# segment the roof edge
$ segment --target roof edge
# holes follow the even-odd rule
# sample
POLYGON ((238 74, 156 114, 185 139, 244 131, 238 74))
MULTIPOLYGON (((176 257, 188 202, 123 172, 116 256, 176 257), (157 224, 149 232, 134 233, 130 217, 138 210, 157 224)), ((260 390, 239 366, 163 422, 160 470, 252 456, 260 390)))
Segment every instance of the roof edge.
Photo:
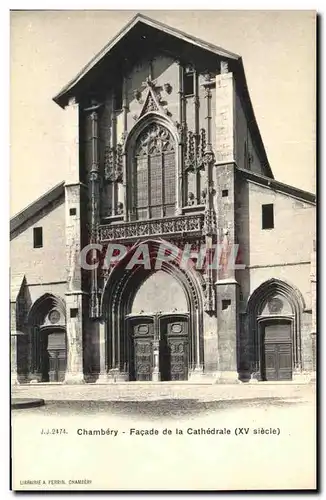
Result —
POLYGON ((275 179, 270 165, 265 147, 257 121, 254 110, 248 86, 242 57, 240 57, 238 61, 238 67, 240 71, 240 76, 243 80, 242 82, 235 78, 236 85, 240 84, 243 91, 242 95, 244 100, 244 104, 247 109, 246 111, 247 119, 249 119, 248 126, 253 134, 252 139, 255 145, 257 146, 260 158, 268 172, 270 178, 275 179))
POLYGON ((249 180, 270 188, 275 189, 281 192, 310 203, 313 205, 316 205, 316 196, 315 194, 287 184, 281 182, 269 177, 247 170, 237 167, 237 170, 249 180))
POLYGON ((226 58, 236 60, 240 59, 239 55, 226 50, 220 47, 177 29, 142 14, 138 13, 99 51, 77 74, 74 78, 73 78, 53 97, 53 101, 61 107, 64 108, 64 96, 74 88, 81 79, 89 73, 98 62, 103 59, 106 55, 131 28, 139 22, 142 22, 147 25, 158 29, 178 38, 183 39, 189 43, 199 46, 204 49, 226 58))
POLYGON ((64 194, 64 180, 49 190, 11 218, 10 221, 10 237, 24 224, 31 218, 43 209, 49 204, 64 194))

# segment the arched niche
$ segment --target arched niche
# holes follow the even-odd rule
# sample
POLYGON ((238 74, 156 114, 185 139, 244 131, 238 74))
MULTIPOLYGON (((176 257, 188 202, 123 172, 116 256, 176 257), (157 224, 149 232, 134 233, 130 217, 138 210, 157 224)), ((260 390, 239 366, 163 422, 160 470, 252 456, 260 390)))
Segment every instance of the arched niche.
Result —
POLYGON ((38 299, 32 305, 28 314, 28 322, 30 333, 30 379, 40 382, 63 382, 66 368, 67 352, 66 329, 66 311, 64 301, 59 297, 50 293, 46 293, 38 299))
POLYGON ((141 283, 135 295, 132 306, 131 313, 136 313, 142 311, 151 312, 155 313, 160 312, 166 312, 187 311, 188 308, 186 296, 183 288, 179 282, 171 275, 161 270, 158 270, 141 283))
MULTIPOLYGON (((253 292, 249 298, 247 306, 248 327, 247 334, 247 341, 249 346, 251 370, 254 377, 259 379, 264 378, 262 375, 264 369, 263 364, 267 354, 264 350, 264 343, 267 337, 270 344, 270 348, 272 344, 290 343, 289 352, 284 354, 284 360, 287 355, 289 360, 291 356, 292 371, 296 371, 302 369, 301 340, 301 333, 302 313, 304 309, 304 301, 302 295, 297 288, 284 281, 273 278, 263 283, 253 292)), ((275 353, 270 355, 271 359, 275 353)))

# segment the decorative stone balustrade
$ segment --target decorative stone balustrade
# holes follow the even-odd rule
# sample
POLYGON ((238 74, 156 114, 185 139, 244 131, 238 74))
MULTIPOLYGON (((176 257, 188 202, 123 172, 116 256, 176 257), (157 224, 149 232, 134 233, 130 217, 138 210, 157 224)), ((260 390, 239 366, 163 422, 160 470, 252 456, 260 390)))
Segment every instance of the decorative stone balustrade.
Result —
POLYGON ((102 225, 99 228, 99 237, 102 242, 107 241, 130 240, 153 236, 158 237, 168 236, 179 237, 190 234, 196 236, 201 235, 204 225, 204 215, 202 212, 201 214, 155 219, 146 220, 102 225))

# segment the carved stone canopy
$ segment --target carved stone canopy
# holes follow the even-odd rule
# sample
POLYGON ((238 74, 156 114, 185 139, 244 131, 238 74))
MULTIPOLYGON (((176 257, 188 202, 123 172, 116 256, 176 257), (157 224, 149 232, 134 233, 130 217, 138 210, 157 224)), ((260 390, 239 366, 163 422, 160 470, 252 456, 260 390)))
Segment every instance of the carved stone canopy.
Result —
POLYGON ((148 92, 145 102, 145 103, 141 112, 140 116, 142 116, 147 113, 150 112, 152 112, 159 111, 159 107, 152 95, 151 92, 148 92))
POLYGON ((207 147, 204 153, 203 158, 204 156, 203 160, 205 165, 209 165, 213 164, 215 160, 215 156, 213 151, 211 147, 207 147))
POLYGON ((123 149, 122 144, 118 143, 116 147, 112 147, 110 146, 105 149, 105 160, 104 158, 105 166, 105 179, 110 182, 117 182, 119 183, 123 182, 123 149))
POLYGON ((170 84, 166 84, 162 87, 157 85, 155 80, 153 80, 148 76, 141 86, 148 90, 143 101, 141 97, 142 93, 140 89, 134 90, 134 97, 141 105, 143 102, 143 106, 139 115, 135 115, 133 119, 137 120, 143 116, 147 113, 152 112, 158 112, 169 116, 171 115, 168 109, 166 108, 167 102, 162 100, 161 93, 163 89, 167 94, 171 94, 172 88, 170 84))
POLYGON ((204 164, 206 144, 206 133, 204 129, 201 129, 199 134, 197 135, 191 131, 185 131, 185 170, 189 172, 196 172, 204 169, 204 164))

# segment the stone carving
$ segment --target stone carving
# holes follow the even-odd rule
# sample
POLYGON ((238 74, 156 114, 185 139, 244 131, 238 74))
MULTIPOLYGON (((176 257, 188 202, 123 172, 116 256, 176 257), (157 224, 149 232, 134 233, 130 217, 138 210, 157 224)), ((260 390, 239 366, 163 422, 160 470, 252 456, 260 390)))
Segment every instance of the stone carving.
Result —
POLYGON ((176 323, 171 325, 171 331, 174 333, 181 333, 182 331, 182 324, 178 323, 176 323))
MULTIPOLYGON (((152 80, 150 76, 142 83, 142 87, 147 88, 147 92, 142 109, 139 115, 134 115, 133 118, 136 121, 141 117, 147 113, 154 112, 158 112, 164 114, 168 116, 172 116, 169 110, 165 107, 168 103, 162 99, 161 92, 163 89, 167 94, 171 94, 172 90, 172 86, 168 83, 164 84, 163 87, 157 85, 155 80, 152 80)), ((141 96, 141 90, 137 89, 133 93, 135 99, 141 104, 143 103, 141 96)))
POLYGON ((123 147, 120 142, 116 147, 107 147, 105 150, 105 160, 104 158, 105 166, 105 179, 110 182, 114 182, 123 183, 123 147))
POLYGON ((175 142, 170 133, 166 128, 158 124, 154 124, 149 127, 147 127, 139 137, 137 141, 137 146, 135 152, 135 156, 144 156, 151 155, 160 154, 164 152, 170 152, 174 151, 175 147, 175 142))
POLYGON ((141 92, 139 90, 135 90, 133 93, 135 99, 140 103, 141 103, 141 92))
POLYGON ((141 115, 142 115, 149 112, 158 111, 159 109, 151 93, 148 93, 141 115))
POLYGON ((278 314, 282 311, 283 307, 283 303, 281 299, 277 297, 274 297, 268 301, 268 309, 271 314, 278 314))
POLYGON ((164 85, 164 89, 167 94, 171 94, 172 90, 172 86, 168 83, 165 83, 164 85))
POLYGON ((215 160, 214 152, 213 151, 211 147, 211 145, 207 145, 203 154, 203 162, 205 166, 209 166, 213 164, 215 160))
POLYGON ((147 87, 152 88, 150 89, 155 89, 156 87, 156 80, 152 80, 151 76, 148 76, 143 83, 144 86, 147 87))
POLYGON ((215 212, 213 208, 208 208, 205 210, 204 219, 204 226, 203 231, 205 235, 213 235, 217 233, 217 227, 216 216, 215 212))
POLYGON ((203 75, 205 83, 207 83, 208 82, 209 84, 214 77, 214 75, 212 73, 208 72, 203 75))
POLYGON ((122 202, 118 202, 117 207, 117 215, 122 215, 123 213, 123 204, 122 202))
POLYGON ((60 320, 60 312, 57 310, 51 310, 48 317, 49 318, 49 322, 52 324, 55 324, 59 322, 60 320))
POLYGON ((228 73, 229 69, 228 68, 228 62, 226 61, 221 61, 220 66, 220 70, 221 74, 225 74, 228 73))
POLYGON ((204 275, 204 284, 202 285, 204 297, 204 310, 208 313, 212 313, 216 311, 216 306, 215 293, 213 284, 211 276, 207 275, 204 275))
POLYGON ((201 191, 201 195, 200 202, 202 204, 206 204, 207 196, 207 188, 205 188, 201 191))
POLYGON ((179 233, 181 237, 185 233, 201 233, 204 225, 203 214, 195 214, 197 215, 184 216, 162 219, 155 219, 144 221, 130 222, 111 225, 104 225, 99 227, 99 235, 100 241, 131 239, 146 236, 161 236, 169 234, 175 235, 179 233))
POLYGON ((194 193, 190 192, 188 194, 188 206, 193 206, 195 203, 195 197, 194 193))
POLYGON ((196 172, 205 168, 204 159, 205 152, 206 148, 206 133, 204 129, 201 129, 199 135, 194 134, 192 131, 185 131, 184 135, 185 139, 184 150, 185 148, 184 158, 185 171, 189 172, 196 172))
POLYGON ((204 93, 205 97, 206 98, 208 99, 212 97, 212 93, 210 88, 206 86, 204 89, 204 93))

